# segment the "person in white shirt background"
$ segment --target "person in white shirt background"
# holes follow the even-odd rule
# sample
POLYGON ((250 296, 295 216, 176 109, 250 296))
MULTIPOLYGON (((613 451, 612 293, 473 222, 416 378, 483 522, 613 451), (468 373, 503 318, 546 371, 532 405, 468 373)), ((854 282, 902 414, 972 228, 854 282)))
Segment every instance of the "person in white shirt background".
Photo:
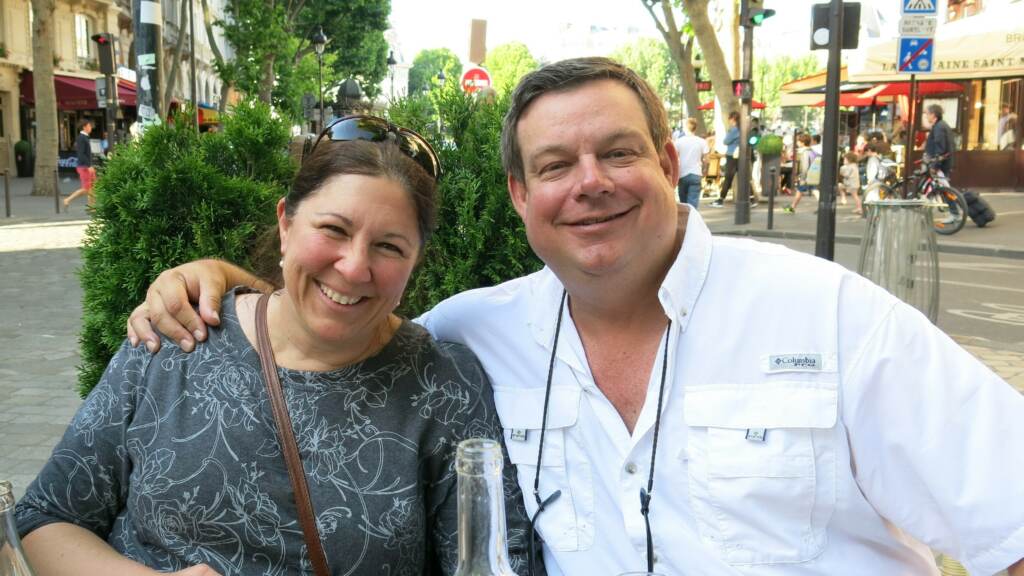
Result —
MULTIPOLYGON (((523 219, 531 246, 547 266, 539 272, 501 284, 454 295, 418 319, 439 339, 465 343, 477 354, 491 379, 509 454, 541 538, 548 573, 585 576, 648 569, 671 575, 938 574, 931 548, 959 559, 974 576, 1010 569, 1011 576, 1024 572, 1024 398, 910 307, 856 274, 825 260, 748 239, 713 237, 698 212, 674 201, 679 165, 662 104, 650 87, 631 70, 605 58, 582 58, 552 63, 524 77, 513 94, 501 141, 511 200, 523 219), (774 305, 797 291, 806 295, 798 307, 774 305)), ((231 284, 260 285, 251 274, 221 261, 199 261, 163 273, 129 321, 129 338, 159 345, 149 321, 187 350, 216 317, 214 304, 231 284), (186 295, 199 301, 198 313, 184 302, 186 295)))
POLYGON ((688 204, 694 208, 698 209, 701 196, 701 187, 703 160, 709 152, 709 147, 706 140, 696 135, 697 122, 695 118, 686 118, 686 133, 675 140, 675 145, 679 158, 679 178, 677 186, 679 202, 688 204))

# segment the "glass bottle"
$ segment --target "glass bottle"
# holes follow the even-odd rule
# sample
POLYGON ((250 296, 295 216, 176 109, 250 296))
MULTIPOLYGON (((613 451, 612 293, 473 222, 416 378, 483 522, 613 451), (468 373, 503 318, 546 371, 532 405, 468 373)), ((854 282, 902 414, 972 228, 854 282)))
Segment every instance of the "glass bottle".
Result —
POLYGON ((456 467, 458 474, 458 531, 459 559, 456 576, 516 576, 508 561, 502 476, 503 456, 500 444, 494 440, 484 439, 471 439, 460 442, 457 450, 456 467))
POLYGON ((30 568, 20 543, 14 519, 14 510, 15 502, 11 483, 7 481, 0 481, 0 576, 34 576, 34 572, 30 568))

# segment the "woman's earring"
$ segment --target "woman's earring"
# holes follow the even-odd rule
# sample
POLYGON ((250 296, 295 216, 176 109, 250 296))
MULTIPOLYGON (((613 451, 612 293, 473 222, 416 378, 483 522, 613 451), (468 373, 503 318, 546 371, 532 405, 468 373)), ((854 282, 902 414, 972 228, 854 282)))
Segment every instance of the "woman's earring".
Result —
POLYGON ((279 265, 283 270, 284 266, 284 259, 282 258, 279 262, 279 265))

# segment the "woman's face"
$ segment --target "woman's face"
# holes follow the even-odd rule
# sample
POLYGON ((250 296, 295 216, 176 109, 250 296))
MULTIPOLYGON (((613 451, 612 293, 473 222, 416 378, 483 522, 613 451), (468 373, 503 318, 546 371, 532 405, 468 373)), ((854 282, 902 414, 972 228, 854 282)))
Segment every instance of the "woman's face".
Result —
POLYGON ((418 257, 421 243, 415 207, 409 195, 400 184, 390 178, 347 174, 332 177, 300 203, 292 217, 285 215, 283 198, 278 206, 284 285, 302 326, 315 338, 322 341, 345 342, 372 339, 399 302, 418 257))

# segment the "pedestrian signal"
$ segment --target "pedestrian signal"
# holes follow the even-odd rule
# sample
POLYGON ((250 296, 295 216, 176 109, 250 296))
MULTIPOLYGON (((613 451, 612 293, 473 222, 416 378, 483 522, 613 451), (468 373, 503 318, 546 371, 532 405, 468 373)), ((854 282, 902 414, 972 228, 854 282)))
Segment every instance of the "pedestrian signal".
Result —
POLYGON ((99 33, 91 36, 92 40, 97 43, 97 49, 100 72, 105 75, 115 75, 114 40, 113 34, 107 33, 99 33))

